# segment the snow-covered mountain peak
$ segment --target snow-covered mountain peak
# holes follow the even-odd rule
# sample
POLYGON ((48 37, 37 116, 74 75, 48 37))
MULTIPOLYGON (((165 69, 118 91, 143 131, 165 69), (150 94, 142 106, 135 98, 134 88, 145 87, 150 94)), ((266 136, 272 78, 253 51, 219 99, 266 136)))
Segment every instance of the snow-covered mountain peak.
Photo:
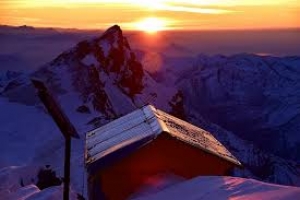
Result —
MULTIPOLYGON (((172 111, 177 103, 170 105, 170 103, 178 91, 173 88, 168 88, 158 83, 144 70, 142 65, 138 60, 135 54, 132 50, 127 40, 119 26, 115 25, 107 30, 102 36, 86 40, 80 42, 72 48, 60 54, 59 56, 30 75, 32 77, 38 78, 43 80, 62 105, 62 107, 66 106, 65 110, 69 111, 71 116, 86 114, 90 114, 104 123, 105 121, 127 113, 144 104, 151 103, 167 111, 172 111), (76 115, 71 113, 75 111, 76 115)), ((12 102, 25 103, 27 105, 34 105, 39 101, 34 95, 35 91, 30 82, 27 75, 24 82, 13 87, 9 87, 2 92, 2 95, 8 97, 12 102), (16 98, 19 96, 24 96, 24 98, 16 98), (25 95, 24 91, 27 91, 25 95)), ((5 86, 11 83, 10 79, 5 81, 5 86)), ((83 123, 88 123, 91 119, 88 120, 83 123)))
POLYGON ((121 34, 122 36, 122 31, 120 26, 118 25, 114 25, 112 26, 106 30, 102 36, 104 36, 112 34, 121 34))
MULTIPOLYGON (((91 71, 91 73, 98 71, 100 73, 104 73, 100 76, 107 76, 110 78, 114 79, 114 83, 122 89, 124 93, 132 97, 136 94, 141 93, 143 86, 144 71, 140 62, 138 62, 135 55, 131 49, 127 40, 123 35, 119 26, 115 25, 107 30, 102 36, 93 39, 80 42, 72 49, 63 53, 54 60, 50 65, 54 67, 68 64, 67 65, 71 67, 70 71, 87 70, 91 71)), ((100 77, 102 81, 106 78, 100 77)))
POLYGON ((130 48, 129 44, 127 40, 123 35, 123 33, 120 27, 121 26, 115 25, 105 31, 99 39, 100 40, 107 40, 109 44, 113 46, 115 48, 122 47, 122 46, 127 48, 130 49, 130 48))

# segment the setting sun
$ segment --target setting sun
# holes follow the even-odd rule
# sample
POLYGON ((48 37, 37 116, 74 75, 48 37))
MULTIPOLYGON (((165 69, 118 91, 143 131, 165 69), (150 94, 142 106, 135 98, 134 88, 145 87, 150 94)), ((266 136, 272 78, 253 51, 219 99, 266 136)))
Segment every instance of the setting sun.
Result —
POLYGON ((166 30, 167 28, 167 21, 163 19, 154 17, 149 17, 135 23, 135 25, 134 25, 136 30, 143 31, 147 33, 155 33, 159 31, 166 30))

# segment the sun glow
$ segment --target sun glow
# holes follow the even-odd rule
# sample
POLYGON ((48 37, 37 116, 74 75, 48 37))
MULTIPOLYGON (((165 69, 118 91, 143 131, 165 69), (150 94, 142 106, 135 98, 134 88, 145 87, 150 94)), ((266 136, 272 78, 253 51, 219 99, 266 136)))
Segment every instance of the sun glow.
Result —
POLYGON ((147 0, 131 0, 131 3, 138 5, 138 6, 152 10, 159 10, 159 8, 167 4, 166 3, 164 0, 149 0, 151 1, 147 0))
POLYGON ((152 1, 146 0, 127 0, 125 4, 123 0, 50 0, 46 1, 36 0, 13 0, 15 1, 9 0, 1 0, 7 3, 8 4, 13 5, 17 5, 23 7, 35 7, 62 6, 69 7, 86 5, 90 5, 97 6, 97 4, 101 4, 122 5, 126 4, 129 5, 134 5, 150 9, 155 9, 165 4, 168 1, 162 0, 150 0, 152 1))
POLYGON ((1 0, 0 4, 11 5, 15 5, 29 7, 40 7, 55 6, 59 6, 63 5, 67 7, 75 5, 83 5, 94 4, 92 5, 101 4, 127 4, 136 5, 147 8, 152 9, 158 8, 166 6, 170 6, 174 4, 189 6, 218 6, 249 5, 269 5, 292 4, 299 4, 294 0, 263 0, 265 1, 257 0, 243 0, 239 1, 229 0, 188 0, 190 1, 182 0, 126 0, 126 2, 123 0, 49 0, 45 1, 37 0, 1 0))
POLYGON ((140 21, 139 21, 134 24, 134 28, 137 30, 143 31, 151 34, 156 33, 163 30, 167 30, 168 29, 167 24, 168 26, 167 20, 161 19, 162 18, 153 17, 149 17, 144 19, 140 21))
POLYGON ((234 0, 163 0, 63 0, 0 0, 0 24, 17 25, 27 25, 41 27, 58 27, 69 28, 92 29, 104 29, 113 24, 119 24, 123 29, 132 30, 141 30, 151 34, 162 30, 193 30, 216 29, 240 29, 299 28, 300 1, 294 0, 242 0, 238 1, 234 0))

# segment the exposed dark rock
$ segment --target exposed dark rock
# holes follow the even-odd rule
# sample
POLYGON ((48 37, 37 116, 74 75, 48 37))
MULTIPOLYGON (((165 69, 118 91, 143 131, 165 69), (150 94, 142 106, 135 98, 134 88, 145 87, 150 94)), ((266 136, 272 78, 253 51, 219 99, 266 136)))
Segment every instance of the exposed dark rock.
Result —
POLYGON ((38 173, 38 180, 36 184, 38 188, 42 190, 46 188, 54 186, 58 186, 62 184, 62 179, 56 176, 56 172, 51 169, 50 166, 46 166, 45 168, 40 169, 40 171, 38 173))
POLYGON ((186 120, 186 116, 185 114, 183 98, 183 93, 179 90, 169 103, 169 104, 171 108, 170 114, 171 114, 181 119, 186 120))
POLYGON ((90 110, 87 106, 83 105, 81 106, 79 106, 76 110, 77 112, 82 113, 87 113, 88 114, 92 112, 90 110))

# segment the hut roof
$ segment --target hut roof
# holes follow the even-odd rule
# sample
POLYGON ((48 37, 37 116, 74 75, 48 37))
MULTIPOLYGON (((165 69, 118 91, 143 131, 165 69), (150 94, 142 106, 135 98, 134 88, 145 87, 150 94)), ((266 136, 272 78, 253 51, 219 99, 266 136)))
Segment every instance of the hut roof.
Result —
POLYGON ((242 165, 217 139, 210 133, 185 121, 179 119, 162 111, 157 109, 151 105, 147 105, 109 123, 101 127, 91 131, 86 134, 86 165, 88 166, 100 161, 104 161, 111 156, 120 154, 120 151, 125 152, 133 151, 154 140, 159 134, 169 134, 175 138, 206 152, 215 155, 236 165, 242 165))

